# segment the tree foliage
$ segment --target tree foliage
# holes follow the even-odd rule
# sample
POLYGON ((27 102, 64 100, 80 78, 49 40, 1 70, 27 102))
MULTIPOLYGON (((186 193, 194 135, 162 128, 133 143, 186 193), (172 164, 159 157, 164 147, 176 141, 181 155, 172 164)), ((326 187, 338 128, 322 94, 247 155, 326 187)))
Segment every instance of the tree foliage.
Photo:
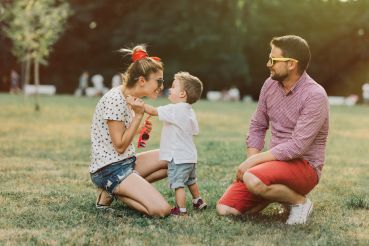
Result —
POLYGON ((63 32, 66 20, 70 13, 69 5, 67 3, 53 0, 18 0, 8 7, 7 12, 6 21, 8 25, 4 27, 5 34, 12 40, 12 52, 20 61, 24 61, 29 58, 37 60, 43 64, 47 64, 47 60, 53 45, 63 32))
MULTIPOLYGON (((269 51, 269 43, 272 37, 287 34, 295 34, 303 37, 309 42, 312 53, 312 59, 308 72, 330 92, 334 93, 342 89, 341 79, 357 64, 369 59, 369 50, 367 46, 369 39, 369 1, 363 0, 340 1, 336 0, 302 0, 298 1, 284 0, 204 0, 200 1, 186 0, 104 1, 68 0, 75 14, 69 19, 67 33, 55 44, 55 51, 50 58, 50 67, 42 73, 51 81, 56 81, 58 87, 65 91, 72 91, 76 85, 79 74, 87 68, 92 73, 102 73, 105 77, 107 86, 114 73, 123 71, 131 60, 122 58, 116 51, 120 48, 140 43, 147 43, 151 54, 162 58, 165 64, 165 72, 166 80, 170 80, 175 72, 186 70, 200 77, 205 82, 205 89, 223 89, 233 85, 238 86, 244 94, 258 95, 261 85, 269 74, 265 66, 269 51)), ((358 93, 361 81, 352 81, 357 84, 351 88, 358 93)))
MULTIPOLYGON (((12 41, 12 53, 17 57, 20 62, 26 62, 26 83, 28 80, 30 71, 29 68, 31 62, 34 62, 34 81, 37 86, 39 83, 39 64, 47 64, 47 58, 48 58, 53 45, 60 36, 64 29, 65 23, 70 13, 69 3, 65 2, 53 0, 17 0, 7 7, 7 12, 5 18, 7 25, 3 28, 5 33, 12 41)), ((38 108, 38 104, 36 101, 36 109, 38 108)))

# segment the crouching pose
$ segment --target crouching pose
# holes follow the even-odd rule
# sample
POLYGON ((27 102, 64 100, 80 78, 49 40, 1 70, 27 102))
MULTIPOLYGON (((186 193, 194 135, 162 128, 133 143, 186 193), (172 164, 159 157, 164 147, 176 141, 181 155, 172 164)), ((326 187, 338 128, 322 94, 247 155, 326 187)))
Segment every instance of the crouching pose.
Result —
MULTIPOLYGON (((124 76, 123 85, 113 88, 102 97, 96 107, 91 129, 92 157, 89 169, 92 181, 98 189, 98 193, 96 205, 99 209, 109 208, 113 196, 125 203, 132 208, 149 216, 162 217, 170 214, 170 206, 161 194, 149 183, 167 177, 167 162, 159 160, 159 150, 149 151, 136 155, 134 146, 132 142, 139 129, 144 113, 144 103, 140 98, 147 96, 155 100, 163 87, 163 66, 158 57, 149 57, 144 46, 138 46, 131 50, 122 50, 132 55, 132 63, 127 70, 124 76), (128 100, 134 96, 136 100, 128 100)), ((145 128, 151 129, 151 122, 146 122, 145 128)))
POLYGON ((306 72, 310 59, 310 51, 307 42, 299 36, 288 35, 272 39, 270 55, 267 65, 270 71, 270 76, 262 87, 256 111, 252 118, 247 139, 247 159, 239 165, 235 181, 225 192, 218 202, 216 211, 221 215, 238 215, 260 211, 271 202, 278 202, 290 205, 290 213, 286 224, 301 224, 305 223, 314 205, 306 196, 317 184, 321 174, 324 162, 329 120, 329 108, 327 95, 324 89, 311 78, 306 72), (265 134, 271 124, 271 131, 270 150, 263 152, 265 134))

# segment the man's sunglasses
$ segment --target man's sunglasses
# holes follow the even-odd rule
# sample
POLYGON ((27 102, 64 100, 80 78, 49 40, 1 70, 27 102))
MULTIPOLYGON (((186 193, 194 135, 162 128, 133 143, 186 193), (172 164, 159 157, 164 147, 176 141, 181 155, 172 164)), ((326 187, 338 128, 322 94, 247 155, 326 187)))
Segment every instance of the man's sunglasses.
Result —
POLYGON ((275 58, 270 56, 268 61, 268 65, 269 63, 272 67, 275 63, 280 62, 293 61, 298 62, 298 60, 291 58, 287 58, 283 57, 279 58, 275 58))

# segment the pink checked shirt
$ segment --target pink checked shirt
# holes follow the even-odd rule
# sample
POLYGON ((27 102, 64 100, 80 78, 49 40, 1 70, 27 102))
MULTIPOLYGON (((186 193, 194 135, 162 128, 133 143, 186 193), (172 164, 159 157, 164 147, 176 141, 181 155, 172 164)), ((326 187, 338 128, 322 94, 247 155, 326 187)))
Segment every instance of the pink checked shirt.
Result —
POLYGON ((251 120, 249 132, 246 142, 248 148, 255 148, 261 150, 264 148, 266 130, 271 126, 270 152, 279 160, 289 160, 298 158, 302 158, 308 161, 315 169, 320 177, 325 158, 325 151, 328 133, 329 123, 329 109, 328 98, 324 88, 317 83, 305 72, 304 72, 296 84, 290 91, 286 93, 282 85, 277 81, 268 78, 262 87, 257 108, 251 120))

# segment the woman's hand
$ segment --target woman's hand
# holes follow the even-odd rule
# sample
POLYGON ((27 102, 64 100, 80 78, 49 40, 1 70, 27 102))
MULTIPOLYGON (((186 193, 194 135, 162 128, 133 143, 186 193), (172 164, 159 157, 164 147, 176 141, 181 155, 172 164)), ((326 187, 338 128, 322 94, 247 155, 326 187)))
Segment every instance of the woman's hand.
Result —
POLYGON ((150 134, 150 133, 152 130, 152 125, 151 121, 147 120, 146 120, 144 124, 139 127, 138 130, 137 134, 141 133, 141 131, 144 130, 142 129, 146 127, 146 131, 150 134))
POLYGON ((143 115, 144 113, 144 101, 142 99, 135 97, 131 96, 127 96, 126 99, 127 103, 129 104, 136 115, 143 115))
POLYGON ((150 133, 152 129, 152 125, 151 121, 147 120, 146 119, 144 126, 145 127, 146 127, 147 132, 150 133))

